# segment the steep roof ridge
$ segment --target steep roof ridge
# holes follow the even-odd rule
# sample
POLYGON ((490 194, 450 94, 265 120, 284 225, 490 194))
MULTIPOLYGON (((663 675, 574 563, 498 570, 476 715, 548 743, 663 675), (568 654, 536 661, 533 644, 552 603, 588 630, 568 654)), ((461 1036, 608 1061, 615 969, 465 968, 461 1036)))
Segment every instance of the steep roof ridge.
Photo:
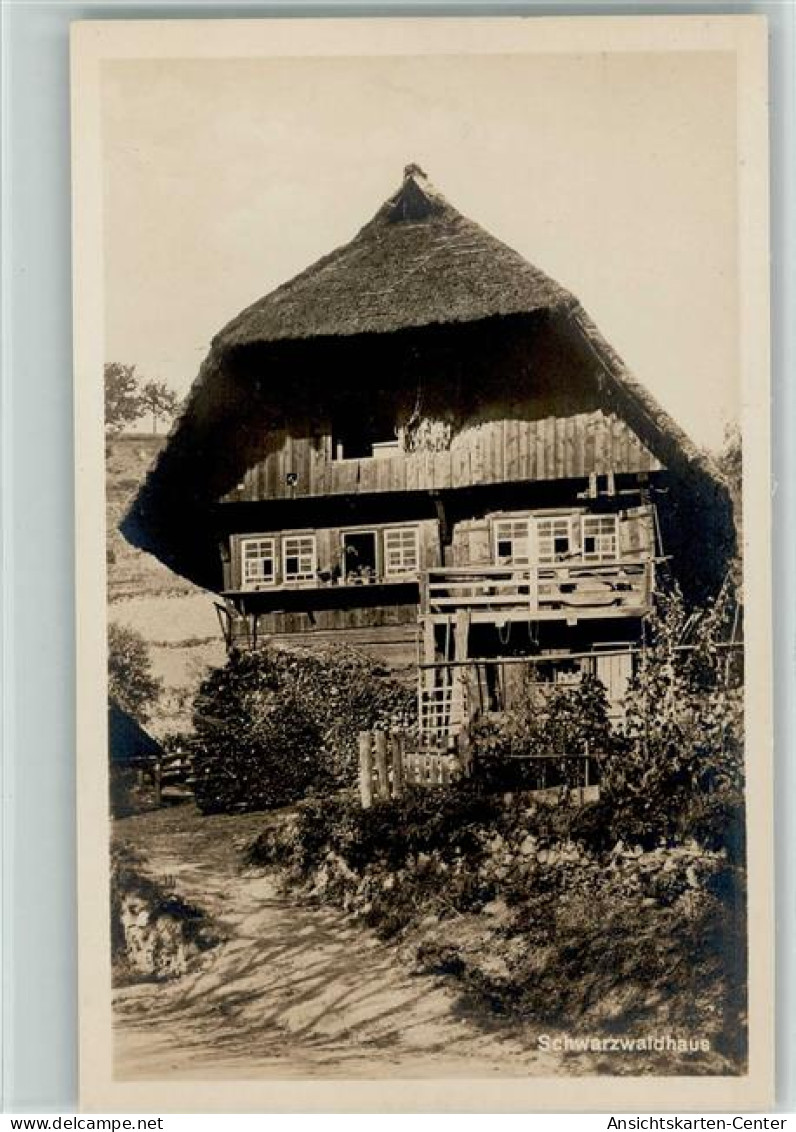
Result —
POLYGON ((302 315, 286 309, 289 302, 301 302, 302 292, 322 289, 333 272, 342 278, 343 288, 350 288, 353 301, 347 324, 334 331, 340 335, 435 324, 444 321, 454 322, 556 306, 573 298, 564 287, 509 246, 458 211, 430 181, 418 165, 408 165, 402 183, 352 239, 324 255, 290 279, 250 304, 215 336, 212 343, 222 346, 311 336, 319 330, 310 324, 319 317, 316 305, 302 315), (484 281, 478 275, 468 284, 465 272, 457 280, 462 292, 456 297, 465 309, 443 318, 440 311, 430 316, 421 311, 402 315, 395 313, 394 325, 381 326, 378 311, 355 312, 355 300, 396 294, 401 284, 424 272, 433 258, 447 256, 453 261, 478 252, 499 266, 500 277, 505 276, 505 289, 492 279, 490 294, 479 294, 478 285, 484 281), (418 254, 410 245, 423 233, 424 253, 400 278, 380 287, 358 287, 368 273, 357 270, 357 259, 361 259, 364 268, 377 249, 387 251, 394 244, 390 258, 394 263, 405 250, 407 259, 418 254), (251 328, 248 336, 244 333, 248 324, 278 320, 280 308, 299 325, 266 330, 251 328), (503 298, 513 276, 524 276, 524 284, 512 302, 503 298), (476 309, 466 310, 468 294, 476 309))

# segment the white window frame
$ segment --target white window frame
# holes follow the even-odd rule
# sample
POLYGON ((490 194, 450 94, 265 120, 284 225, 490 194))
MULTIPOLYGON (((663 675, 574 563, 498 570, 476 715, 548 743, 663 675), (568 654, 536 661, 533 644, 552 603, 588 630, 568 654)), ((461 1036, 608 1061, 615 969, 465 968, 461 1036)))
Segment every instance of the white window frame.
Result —
POLYGON ((599 515, 595 514, 583 514, 581 523, 582 557, 585 562, 615 561, 618 557, 618 523, 616 515, 608 514, 599 515), (586 552, 586 538, 595 538, 595 547, 594 551, 586 552), (597 529, 589 530, 589 526, 597 529))
POLYGON ((531 562, 533 549, 531 518, 527 516, 513 516, 493 520, 493 549, 495 565, 526 565, 531 562), (513 546, 510 555, 500 555, 499 550, 500 542, 509 542, 513 546), (525 543, 525 552, 518 554, 516 544, 525 543))
POLYGON ((277 538, 273 536, 256 536, 243 538, 240 543, 241 581, 242 588, 246 590, 253 590, 274 586, 277 581, 277 538), (249 568, 251 564, 262 566, 269 558, 271 563, 270 575, 266 575, 261 569, 255 572, 250 572, 249 568), (256 553, 250 554, 251 548, 258 548, 256 553), (264 547, 270 547, 269 553, 264 551, 264 547))
POLYGON ((562 515, 539 515, 535 517, 535 558, 538 563, 546 565, 569 562, 579 557, 580 551, 577 536, 579 532, 579 516, 576 512, 562 515), (566 536, 568 543, 568 551, 557 556, 555 549, 555 540, 566 536))
POLYGON ((317 538, 315 534, 302 533, 298 534, 282 535, 282 578, 285 583, 295 583, 315 581, 317 576, 317 538), (288 572, 287 561, 289 557, 296 557, 299 561, 299 570, 292 574, 288 572), (291 549, 291 544, 308 543, 309 547, 305 549, 291 549), (306 564, 302 569, 302 560, 305 560, 306 564))
POLYGON ((385 577, 405 576, 415 574, 420 570, 419 532, 417 526, 403 526, 384 529, 383 538, 383 568, 385 577), (412 538, 411 554, 414 563, 407 566, 405 541, 407 535, 412 538), (397 552, 401 563, 396 567, 391 567, 390 555, 397 552), (397 548, 390 548, 390 539, 399 536, 399 544, 397 548))

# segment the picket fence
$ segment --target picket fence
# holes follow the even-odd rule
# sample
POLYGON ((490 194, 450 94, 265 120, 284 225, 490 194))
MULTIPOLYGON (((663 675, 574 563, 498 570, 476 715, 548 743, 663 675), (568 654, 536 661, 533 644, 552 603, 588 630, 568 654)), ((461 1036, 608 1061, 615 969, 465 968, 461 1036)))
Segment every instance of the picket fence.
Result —
POLYGON ((359 791, 363 808, 370 808, 375 801, 401 798, 407 788, 445 785, 462 777, 469 777, 472 767, 468 741, 464 733, 449 739, 445 750, 431 749, 412 749, 409 736, 398 729, 390 732, 376 730, 359 732, 359 791))

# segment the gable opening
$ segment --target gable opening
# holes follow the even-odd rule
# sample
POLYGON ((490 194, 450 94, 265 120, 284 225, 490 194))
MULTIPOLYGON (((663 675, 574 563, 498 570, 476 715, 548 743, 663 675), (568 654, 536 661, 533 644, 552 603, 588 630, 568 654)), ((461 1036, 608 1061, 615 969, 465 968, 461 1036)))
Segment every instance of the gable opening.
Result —
POLYGON ((340 413, 338 419, 333 422, 332 435, 332 459, 336 461, 356 459, 386 458, 399 452, 399 444, 395 423, 391 416, 384 413, 372 413, 365 417, 359 416, 352 406, 349 411, 340 413))

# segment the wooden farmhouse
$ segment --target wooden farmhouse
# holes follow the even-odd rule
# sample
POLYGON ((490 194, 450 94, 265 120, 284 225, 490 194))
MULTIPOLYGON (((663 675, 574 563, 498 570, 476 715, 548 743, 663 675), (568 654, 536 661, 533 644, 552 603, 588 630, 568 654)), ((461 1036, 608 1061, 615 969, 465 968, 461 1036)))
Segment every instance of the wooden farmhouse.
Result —
MULTIPOLYGON (((497 711, 510 695, 510 661, 533 657, 540 679, 556 680, 589 666, 605 682, 612 703, 619 705, 656 585, 670 571, 693 598, 703 598, 722 579, 733 544, 731 505, 725 485, 711 464, 628 370, 571 293, 453 208, 416 166, 409 166, 399 189, 353 239, 243 311, 215 337, 180 419, 121 527, 127 538, 197 584, 217 593, 227 643, 245 649, 284 636, 364 643, 388 658, 399 643, 416 642, 422 727, 431 738, 460 728, 477 703, 497 711)), ((665 352, 667 329, 661 326, 658 348, 665 352)))

